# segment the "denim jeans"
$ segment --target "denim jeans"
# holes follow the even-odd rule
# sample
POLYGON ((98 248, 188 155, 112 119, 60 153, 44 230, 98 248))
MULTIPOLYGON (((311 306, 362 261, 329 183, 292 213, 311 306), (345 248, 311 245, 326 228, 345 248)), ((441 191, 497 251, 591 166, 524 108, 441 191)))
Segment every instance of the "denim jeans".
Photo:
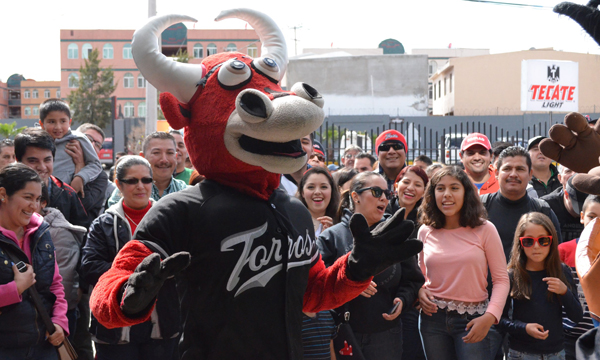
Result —
POLYGON ((564 350, 558 353, 552 354, 534 354, 521 352, 511 349, 509 351, 507 360, 565 360, 565 354, 564 350))
POLYGON ((402 356, 402 360, 425 360, 425 357, 420 335, 419 330, 419 311, 412 307, 401 313, 402 328, 403 348, 402 356))
POLYGON ((492 349, 492 344, 489 334, 481 341, 476 343, 466 343, 461 339, 469 333, 465 329, 470 321, 480 316, 479 314, 471 315, 466 313, 461 315, 454 311, 446 311, 438 308, 438 311, 430 316, 421 313, 420 318, 420 330, 425 353, 428 360, 494 360, 496 349, 492 349))
POLYGON ((366 360, 397 360, 402 358, 402 323, 400 320, 396 327, 382 332, 372 333, 362 333, 354 332, 355 337, 361 348, 363 355, 366 360))
POLYGON ((58 356, 55 347, 46 341, 43 343, 30 348, 0 348, 0 359, 5 360, 58 360, 58 356))

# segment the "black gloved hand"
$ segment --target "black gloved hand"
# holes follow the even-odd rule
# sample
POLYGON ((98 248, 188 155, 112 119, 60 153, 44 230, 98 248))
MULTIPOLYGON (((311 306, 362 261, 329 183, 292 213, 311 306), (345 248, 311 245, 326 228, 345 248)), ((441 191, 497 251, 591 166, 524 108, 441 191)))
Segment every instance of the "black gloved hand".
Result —
POLYGON ((421 241, 414 239, 407 240, 414 229, 413 221, 404 219, 406 209, 402 208, 386 221, 378 225, 371 232, 365 217, 361 214, 354 214, 350 220, 350 228, 354 238, 354 245, 348 260, 347 277, 355 281, 363 281, 381 272, 393 264, 408 259, 421 251, 423 246, 421 241))
POLYGON ((146 257, 136 268, 124 285, 124 292, 121 307, 122 311, 128 315, 136 315, 142 313, 152 304, 156 297, 165 280, 173 276, 187 267, 190 263, 191 257, 188 252, 180 252, 170 256, 161 262, 159 254, 154 253, 146 257))

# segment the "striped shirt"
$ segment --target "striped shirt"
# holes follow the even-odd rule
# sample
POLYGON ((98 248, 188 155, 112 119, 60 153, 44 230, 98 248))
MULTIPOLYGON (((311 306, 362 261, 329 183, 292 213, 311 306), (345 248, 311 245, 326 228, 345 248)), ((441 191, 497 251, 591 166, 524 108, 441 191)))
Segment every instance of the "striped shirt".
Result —
POLYGON ((330 312, 328 311, 323 311, 316 314, 314 318, 309 317, 303 313, 302 336, 302 340, 304 352, 304 359, 308 359, 331 360, 330 343, 336 331, 335 323, 330 312))

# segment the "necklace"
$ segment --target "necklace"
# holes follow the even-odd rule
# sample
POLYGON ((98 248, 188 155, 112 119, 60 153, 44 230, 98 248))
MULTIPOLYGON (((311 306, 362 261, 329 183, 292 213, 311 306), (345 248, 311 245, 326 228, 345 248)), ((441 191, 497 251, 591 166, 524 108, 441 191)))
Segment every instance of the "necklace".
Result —
POLYGON ((139 224, 132 220, 131 217, 128 216, 126 212, 124 212, 124 213, 128 220, 132 222, 137 228, 138 225, 139 224))

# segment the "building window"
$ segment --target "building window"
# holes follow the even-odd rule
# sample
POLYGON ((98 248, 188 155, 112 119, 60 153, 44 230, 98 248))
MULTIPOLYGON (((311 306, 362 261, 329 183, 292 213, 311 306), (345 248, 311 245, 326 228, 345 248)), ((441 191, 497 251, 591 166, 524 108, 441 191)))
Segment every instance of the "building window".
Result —
POLYGON ((448 79, 444 78, 444 97, 447 93, 447 80, 448 79))
POLYGON ((144 88, 146 87, 146 83, 145 79, 142 74, 139 74, 137 78, 137 83, 138 88, 144 88))
POLYGON ((37 89, 35 90, 33 90, 32 94, 32 98, 36 99, 39 98, 39 93, 37 89))
POLYGON ((452 93, 453 89, 453 83, 452 85, 453 78, 453 74, 450 74, 449 81, 449 93, 452 93))
POLYGON ((429 83, 428 90, 428 97, 431 101, 433 98, 433 86, 430 84, 429 83))
POLYGON ((68 82, 68 87, 71 88, 76 88, 78 87, 78 83, 79 77, 77 73, 72 73, 69 75, 68 82))
POLYGON ((57 90, 56 93, 56 97, 59 98, 60 98, 61 94, 60 90, 57 90))
POLYGON ((439 80, 437 85, 438 87, 438 98, 441 98, 441 80, 439 80))
POLYGON ((28 106, 24 108, 24 115, 28 116, 31 115, 31 108, 28 106))
POLYGON ((134 116, 134 106, 132 102, 126 102, 124 106, 124 116, 128 118, 134 116))
POLYGON ((113 59, 114 55, 114 50, 112 44, 108 43, 106 43, 103 47, 103 58, 106 59, 113 59))
POLYGON ((250 44, 247 49, 247 53, 250 57, 255 58, 259 57, 258 56, 258 49, 256 45, 254 44, 250 44))
POLYGON ((24 97, 25 99, 29 99, 30 97, 30 92, 29 90, 25 90, 24 93, 24 97))
POLYGON ((193 48, 193 54, 194 58, 202 58, 203 56, 203 48, 201 44, 195 44, 193 48))
POLYGON ((68 45, 68 59, 78 59, 78 48, 77 44, 73 43, 72 43, 68 45))
POLYGON ((123 59, 132 59, 133 57, 132 58, 131 44, 125 44, 123 48, 123 59))
POLYGON ((146 115, 146 103, 144 102, 142 102, 138 104, 138 117, 145 117, 146 115))
POLYGON ((46 89, 45 91, 44 89, 44 98, 50 98, 50 90, 46 89))
POLYGON ((433 92, 434 100, 437 100, 437 84, 434 84, 433 87, 433 92))
POLYGON ((213 55, 217 53, 217 48, 215 44, 214 43, 210 43, 207 47, 207 56, 209 56, 213 55))
POLYGON ((429 77, 436 73, 437 69, 437 62, 433 60, 430 60, 428 66, 428 71, 429 77))
POLYGON ((134 78, 132 74, 131 73, 127 73, 124 75, 123 82, 124 88, 133 88, 134 86, 134 78))
POLYGON ((225 51, 228 52, 232 52, 237 51, 237 48, 235 44, 233 43, 229 43, 226 48, 225 51))
POLYGON ((34 106, 33 109, 33 115, 39 115, 39 108, 38 106, 34 106))
POLYGON ((88 59, 90 53, 91 53, 93 49, 91 45, 92 44, 87 43, 82 46, 82 59, 88 59))

